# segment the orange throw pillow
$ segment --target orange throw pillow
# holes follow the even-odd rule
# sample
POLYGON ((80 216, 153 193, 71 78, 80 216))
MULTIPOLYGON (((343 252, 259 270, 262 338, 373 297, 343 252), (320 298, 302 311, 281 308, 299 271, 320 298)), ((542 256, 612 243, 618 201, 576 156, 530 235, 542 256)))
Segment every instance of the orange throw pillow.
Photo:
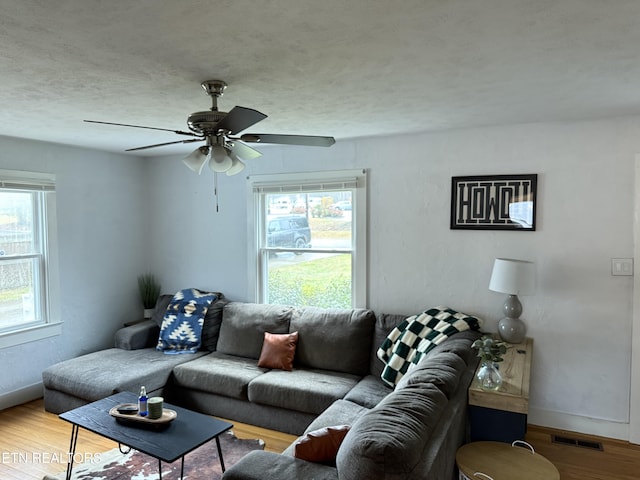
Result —
POLYGON ((298 338, 298 332, 294 332, 289 334, 272 334, 265 331, 263 344, 259 360, 258 361, 258 366, 263 368, 278 369, 289 371, 293 370, 293 364, 298 338))
POLYGON ((325 464, 335 466, 336 456, 342 442, 351 427, 348 425, 341 425, 322 428, 308 433, 297 440, 294 445, 294 457, 311 462, 325 464))

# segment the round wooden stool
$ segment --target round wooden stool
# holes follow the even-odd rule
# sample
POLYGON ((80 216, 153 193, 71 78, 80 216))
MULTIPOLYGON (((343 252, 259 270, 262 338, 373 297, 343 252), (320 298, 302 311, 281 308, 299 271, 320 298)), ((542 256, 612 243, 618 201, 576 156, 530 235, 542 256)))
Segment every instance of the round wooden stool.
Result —
POLYGON ((460 471, 459 480, 560 480, 559 472, 551 462, 541 455, 536 453, 529 443, 516 441, 511 444, 486 441, 488 442, 475 442, 464 445, 456 452, 456 462, 460 471), (526 445, 528 449, 514 446, 519 443, 526 445))

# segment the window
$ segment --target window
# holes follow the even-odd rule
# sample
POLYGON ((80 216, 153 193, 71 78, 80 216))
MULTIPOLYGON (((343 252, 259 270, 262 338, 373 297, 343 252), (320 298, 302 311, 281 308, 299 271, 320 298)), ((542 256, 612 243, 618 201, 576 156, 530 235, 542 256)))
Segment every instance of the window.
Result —
POLYGON ((50 332, 17 337, 13 337, 16 333, 32 331, 55 323, 52 318, 53 292, 51 277, 56 270, 55 251, 55 179, 53 175, 0 170, 0 312, 0 347, 49 336, 57 332, 50 332))
POLYGON ((255 258, 254 273, 250 278, 255 287, 257 301, 263 303, 332 308, 366 307, 366 172, 359 170, 343 172, 326 172, 310 174, 269 175, 250 177, 253 199, 253 224, 251 228, 251 257, 255 258))

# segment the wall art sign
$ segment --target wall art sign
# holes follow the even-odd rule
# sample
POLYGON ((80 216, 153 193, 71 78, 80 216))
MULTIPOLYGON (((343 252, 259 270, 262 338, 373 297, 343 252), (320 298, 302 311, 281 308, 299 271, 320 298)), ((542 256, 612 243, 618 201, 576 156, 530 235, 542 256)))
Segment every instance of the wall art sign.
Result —
POLYGON ((450 229, 497 230, 511 230, 536 231, 536 204, 537 174, 523 174, 521 175, 500 175, 452 177, 451 210, 450 229))

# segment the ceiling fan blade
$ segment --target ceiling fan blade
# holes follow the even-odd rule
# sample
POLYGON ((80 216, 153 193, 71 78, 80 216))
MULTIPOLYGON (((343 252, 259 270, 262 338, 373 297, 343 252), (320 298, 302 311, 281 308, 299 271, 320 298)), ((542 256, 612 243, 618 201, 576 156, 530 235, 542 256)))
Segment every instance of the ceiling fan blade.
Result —
POLYGON ((175 144, 180 144, 197 142, 204 141, 204 138, 199 138, 197 139, 192 139, 175 141, 145 146, 128 149, 124 150, 127 151, 134 151, 148 149, 158 147, 175 144))
POLYGON ((107 122, 99 121, 88 120, 84 120, 84 122, 89 123, 103 124, 108 125, 130 127, 135 128, 139 128, 163 131, 167 131, 181 135, 198 136, 198 135, 192 132, 188 132, 184 131, 153 127, 135 125, 118 123, 107 122))
POLYGON ((227 145, 236 156, 245 160, 249 160, 257 158, 263 155, 258 151, 236 140, 227 145))
POLYGON ((237 106, 227 113, 227 114, 215 127, 222 130, 227 130, 230 134, 235 134, 241 131, 268 117, 266 115, 256 110, 244 107, 237 106))
POLYGON ((250 143, 260 143, 283 144, 289 145, 316 146, 329 147, 335 143, 335 139, 332 137, 316 136, 294 135, 262 134, 245 134, 240 137, 242 141, 250 143))

